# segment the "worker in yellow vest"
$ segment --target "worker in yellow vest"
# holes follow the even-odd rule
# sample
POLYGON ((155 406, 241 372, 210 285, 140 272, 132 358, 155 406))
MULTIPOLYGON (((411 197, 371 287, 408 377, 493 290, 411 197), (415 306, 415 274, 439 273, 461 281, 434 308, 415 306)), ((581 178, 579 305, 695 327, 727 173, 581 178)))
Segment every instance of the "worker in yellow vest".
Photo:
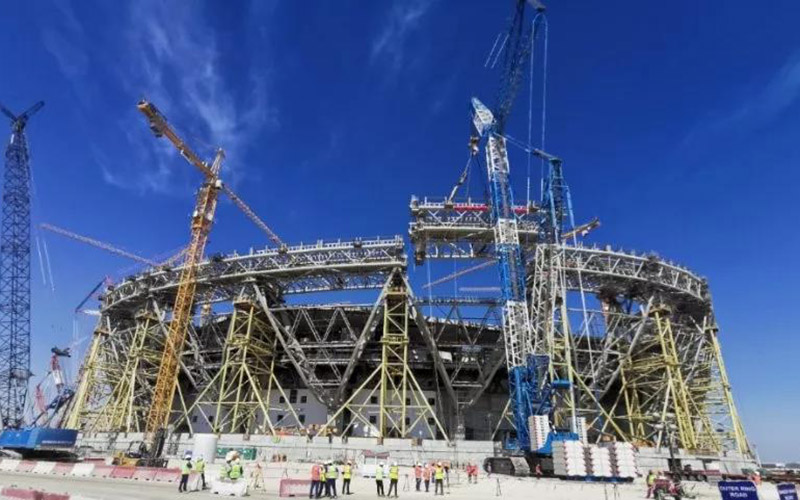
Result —
POLYGON ((383 463, 379 463, 375 471, 375 475, 377 491, 377 496, 381 497, 385 496, 384 491, 384 485, 383 480, 384 474, 383 463))
POLYGON ((435 495, 444 495, 444 479, 445 475, 444 468, 442 465, 442 462, 438 462, 435 467, 434 471, 435 487, 435 495))
POLYGON ((231 465, 230 474, 229 472, 229 477, 234 483, 243 476, 244 471, 239 459, 237 458, 231 465))
POLYGON ((186 455, 184 461, 181 465, 181 477, 179 485, 179 492, 187 492, 188 480, 189 476, 191 472, 192 468, 191 455, 186 455))
POLYGON ((330 490, 330 495, 332 499, 338 498, 336 487, 336 481, 338 478, 338 466, 329 460, 326 474, 327 482, 329 486, 330 490))
POLYGON ((204 473, 205 469, 205 462, 203 456, 199 455, 195 462, 195 469, 200 476, 202 484, 202 489, 204 490, 206 489, 206 485, 204 473))
POLYGON ((393 462, 389 470, 389 474, 390 484, 387 497, 392 497, 392 491, 394 491, 394 497, 397 498, 398 496, 397 488, 399 476, 399 468, 397 462, 393 462))
POLYGON ((329 487, 327 481, 327 477, 326 473, 327 469, 327 463, 321 464, 320 477, 320 485, 318 489, 316 498, 320 498, 324 488, 325 496, 330 496, 329 487))
POLYGON ((342 492, 343 494, 350 495, 351 493, 350 489, 350 485, 352 474, 352 461, 346 461, 348 462, 344 465, 342 477, 343 477, 342 492))

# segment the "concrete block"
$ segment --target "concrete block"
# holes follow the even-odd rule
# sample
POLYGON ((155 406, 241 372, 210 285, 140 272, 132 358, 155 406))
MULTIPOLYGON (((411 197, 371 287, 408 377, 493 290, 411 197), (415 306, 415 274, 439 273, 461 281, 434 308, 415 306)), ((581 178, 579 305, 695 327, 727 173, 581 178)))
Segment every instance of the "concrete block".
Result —
POLYGON ((56 463, 54 462, 38 461, 31 471, 36 474, 49 474, 55 469, 56 463))

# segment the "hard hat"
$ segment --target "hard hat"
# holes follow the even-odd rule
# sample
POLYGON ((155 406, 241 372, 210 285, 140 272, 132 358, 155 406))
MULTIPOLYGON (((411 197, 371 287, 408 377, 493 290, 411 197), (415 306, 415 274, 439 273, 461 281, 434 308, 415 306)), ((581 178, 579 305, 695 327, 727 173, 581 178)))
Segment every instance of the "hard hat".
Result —
POLYGON ((378 464, 380 465, 378 466, 381 466, 382 468, 383 464, 382 462, 378 464))
POLYGON ((398 465, 396 461, 394 462, 393 463, 393 464, 391 465, 396 466, 398 465))
POLYGON ((442 464, 442 462, 440 461, 436 463, 438 464, 436 465, 441 466, 442 464))

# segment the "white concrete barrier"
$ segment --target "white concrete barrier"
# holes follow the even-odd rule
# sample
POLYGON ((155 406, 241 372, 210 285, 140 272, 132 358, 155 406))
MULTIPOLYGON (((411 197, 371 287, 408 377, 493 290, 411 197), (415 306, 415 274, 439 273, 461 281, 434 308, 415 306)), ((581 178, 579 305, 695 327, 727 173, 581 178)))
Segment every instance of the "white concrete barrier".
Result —
POLYGON ((16 459, 11 459, 5 458, 7 459, 2 459, 2 462, 0 462, 0 470, 7 472, 15 471, 21 461, 16 459))
POLYGON ((231 483, 232 482, 213 481, 211 485, 211 492, 214 494, 229 496, 242 497, 247 495, 248 487, 247 482, 243 480, 231 483))
POLYGON ((38 461, 34 467, 31 472, 38 474, 49 474, 55 468, 56 462, 38 461))
POLYGON ((94 464, 88 463, 77 463, 73 468, 71 475, 78 477, 89 477, 94 469, 94 464))

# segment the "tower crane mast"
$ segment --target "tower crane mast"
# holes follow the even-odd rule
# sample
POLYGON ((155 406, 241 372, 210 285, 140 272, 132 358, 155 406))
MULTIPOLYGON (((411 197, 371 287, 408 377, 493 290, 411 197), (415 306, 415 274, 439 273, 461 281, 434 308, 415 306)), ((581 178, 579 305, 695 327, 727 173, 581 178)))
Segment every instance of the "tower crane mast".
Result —
POLYGON ((29 161, 30 157, 25 130, 29 119, 44 106, 44 102, 39 101, 27 110, 17 115, 0 104, 0 112, 11 120, 11 137, 5 152, 5 169, 3 175, 2 221, 0 231, 0 419, 3 427, 17 427, 22 426, 30 374, 30 197, 31 175, 29 161))
POLYGON ((191 240, 186 252, 179 281, 172 317, 162 355, 146 427, 150 442, 150 457, 157 457, 161 455, 168 421, 176 389, 180 366, 180 358, 192 316, 192 311, 196 288, 197 265, 201 262, 214 218, 219 191, 222 185, 219 176, 225 151, 218 149, 211 164, 205 162, 175 133, 159 110, 151 103, 143 100, 136 106, 147 117, 151 129, 157 137, 166 136, 175 146, 186 160, 200 170, 204 175, 204 182, 198 193, 191 221, 191 240))

